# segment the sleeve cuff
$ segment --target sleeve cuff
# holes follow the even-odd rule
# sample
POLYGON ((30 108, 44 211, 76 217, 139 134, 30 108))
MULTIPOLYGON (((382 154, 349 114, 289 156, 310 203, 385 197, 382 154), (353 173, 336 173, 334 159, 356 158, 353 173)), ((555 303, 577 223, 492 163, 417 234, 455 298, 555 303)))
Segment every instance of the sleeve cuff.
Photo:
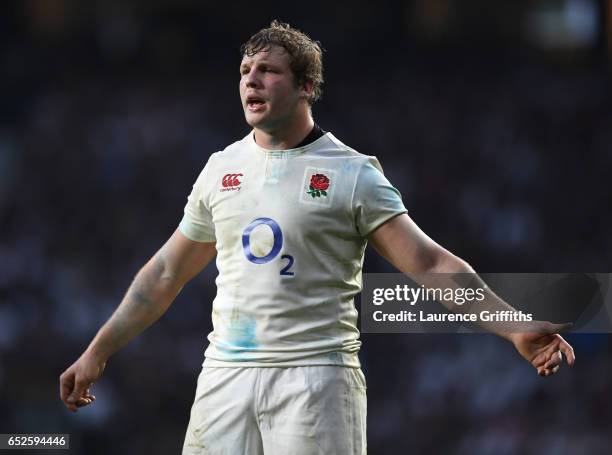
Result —
POLYGON ((216 238, 213 229, 212 233, 209 227, 192 219, 190 216, 185 213, 179 225, 180 232, 192 241, 207 243, 215 242, 216 238))

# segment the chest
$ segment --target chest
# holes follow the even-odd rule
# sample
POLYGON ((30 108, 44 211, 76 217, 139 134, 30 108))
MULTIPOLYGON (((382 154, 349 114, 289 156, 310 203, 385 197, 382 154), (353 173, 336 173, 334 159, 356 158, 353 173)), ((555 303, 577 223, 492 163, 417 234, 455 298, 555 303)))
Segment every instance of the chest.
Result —
POLYGON ((266 159, 248 163, 229 163, 219 167, 210 196, 210 206, 218 242, 229 236, 232 244, 248 230, 265 223, 272 228, 263 230, 273 232, 276 228, 287 238, 299 239, 332 233, 337 236, 351 236, 355 231, 352 214, 351 202, 354 186, 354 174, 351 167, 341 161, 320 159, 266 159))

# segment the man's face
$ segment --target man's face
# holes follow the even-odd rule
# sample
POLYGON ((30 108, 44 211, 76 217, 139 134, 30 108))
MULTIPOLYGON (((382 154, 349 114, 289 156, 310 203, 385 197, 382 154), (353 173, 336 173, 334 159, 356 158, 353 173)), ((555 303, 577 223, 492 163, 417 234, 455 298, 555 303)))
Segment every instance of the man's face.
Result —
POLYGON ((304 100, 302 90, 296 86, 294 76, 290 67, 289 55, 281 46, 271 45, 269 51, 261 51, 251 57, 244 55, 240 67, 241 78, 239 86, 241 99, 247 123, 251 126, 266 131, 274 131, 280 129, 289 124, 296 114, 299 103, 304 100))

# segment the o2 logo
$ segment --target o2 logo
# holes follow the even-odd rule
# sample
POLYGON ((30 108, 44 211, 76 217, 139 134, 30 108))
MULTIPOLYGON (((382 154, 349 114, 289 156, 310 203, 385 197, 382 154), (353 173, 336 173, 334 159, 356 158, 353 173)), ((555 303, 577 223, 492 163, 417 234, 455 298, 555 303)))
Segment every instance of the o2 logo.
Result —
MULTIPOLYGON (((251 262, 257 264, 265 264, 271 261, 278 256, 283 244, 283 236, 282 231, 277 222, 269 218, 257 218, 250 223, 243 231, 242 238, 243 251, 247 259, 251 262), (250 237, 253 230, 260 225, 267 225, 272 231, 274 240, 273 245, 270 251, 267 255, 260 257, 253 254, 250 247, 250 237)), ((285 254, 281 256, 281 260, 288 260, 287 264, 280 271, 280 276, 294 276, 294 272, 290 270, 294 263, 294 259, 292 255, 285 254)))

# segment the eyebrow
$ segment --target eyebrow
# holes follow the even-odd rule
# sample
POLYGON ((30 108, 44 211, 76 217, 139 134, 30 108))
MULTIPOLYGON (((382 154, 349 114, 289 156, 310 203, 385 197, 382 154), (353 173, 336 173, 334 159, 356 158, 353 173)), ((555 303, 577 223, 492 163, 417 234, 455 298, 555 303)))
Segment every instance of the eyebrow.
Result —
POLYGON ((280 67, 277 63, 272 63, 266 60, 261 60, 256 62, 249 61, 251 62, 242 62, 240 65, 240 70, 241 70, 245 67, 249 67, 254 65, 263 65, 278 69, 280 67))

